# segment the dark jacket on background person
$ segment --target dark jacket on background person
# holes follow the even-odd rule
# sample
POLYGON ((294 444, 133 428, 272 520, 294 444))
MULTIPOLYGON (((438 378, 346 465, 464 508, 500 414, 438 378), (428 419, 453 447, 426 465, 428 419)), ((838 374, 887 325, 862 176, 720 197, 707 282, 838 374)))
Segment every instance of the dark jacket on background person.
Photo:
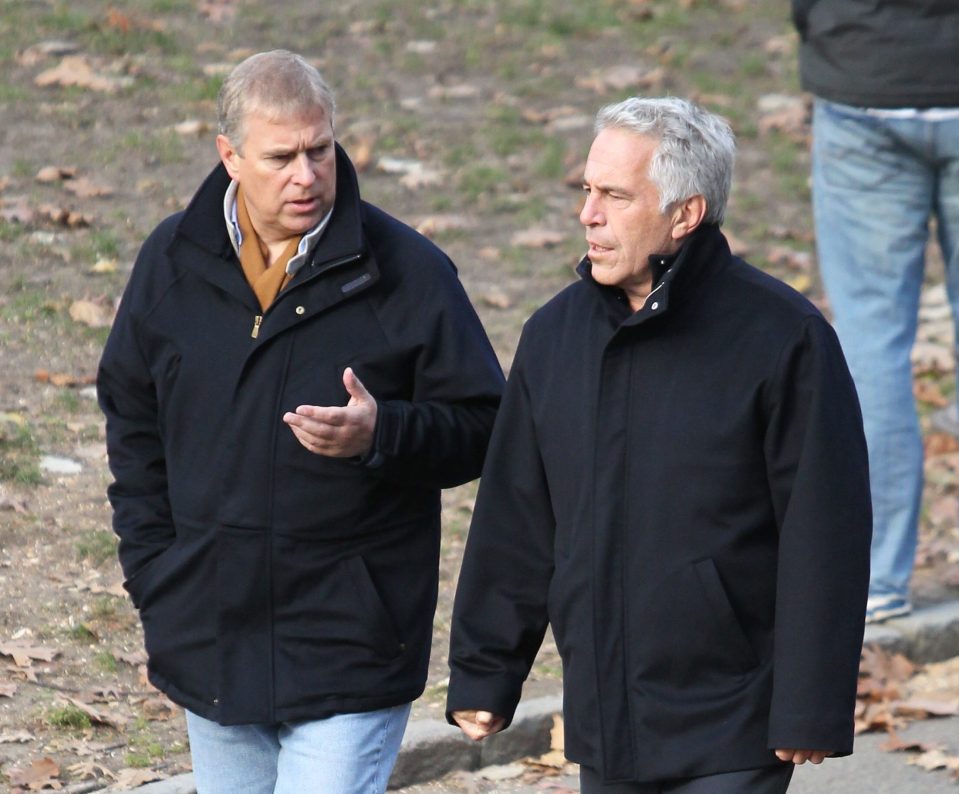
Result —
POLYGON ((598 770, 609 781, 645 781, 692 777, 779 764, 770 748, 808 748, 850 753, 868 574, 871 518, 866 452, 857 398, 834 332, 815 307, 795 291, 733 256, 717 226, 697 230, 673 259, 650 260, 662 277, 640 311, 632 313, 621 292, 592 281, 588 259, 580 265, 581 280, 563 291, 529 319, 519 344, 484 469, 455 602, 450 657, 449 711, 480 708, 511 718, 549 621, 563 662, 566 752, 569 759, 598 770))
POLYGON ((221 165, 212 172, 185 211, 163 221, 141 249, 97 374, 99 399, 107 418, 107 442, 114 481, 109 490, 125 583, 143 620, 150 681, 177 703, 220 724, 288 721, 389 707, 416 699, 425 685, 437 591, 441 489, 478 477, 503 384, 500 367, 450 260, 428 240, 360 198, 354 169, 339 149, 334 214, 311 257, 266 312, 262 312, 238 262, 226 229, 222 200, 230 180, 221 165), (373 448, 363 461, 322 457, 303 448, 281 417, 301 404, 344 405, 348 400, 341 374, 350 365, 379 404, 373 448), (254 317, 264 315, 254 339, 254 317))
POLYGON ((886 108, 959 107, 959 4, 954 0, 792 0, 793 19, 800 34, 800 78, 804 89, 826 100, 859 107, 886 108))

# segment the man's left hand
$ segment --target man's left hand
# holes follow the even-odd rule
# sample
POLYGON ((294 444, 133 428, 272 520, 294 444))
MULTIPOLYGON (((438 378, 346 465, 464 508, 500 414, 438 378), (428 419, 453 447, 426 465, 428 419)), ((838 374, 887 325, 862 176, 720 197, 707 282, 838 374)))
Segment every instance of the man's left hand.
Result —
POLYGON ((288 412, 282 417, 301 444, 312 453, 333 457, 342 458, 361 456, 367 453, 372 445, 377 412, 376 402, 350 367, 345 369, 342 382, 350 396, 349 402, 344 407, 303 405, 298 407, 295 412, 288 412))
POLYGON ((787 749, 783 748, 775 751, 776 756, 783 762, 791 762, 799 766, 807 761, 813 764, 821 764, 824 759, 832 755, 832 751, 822 750, 787 749))

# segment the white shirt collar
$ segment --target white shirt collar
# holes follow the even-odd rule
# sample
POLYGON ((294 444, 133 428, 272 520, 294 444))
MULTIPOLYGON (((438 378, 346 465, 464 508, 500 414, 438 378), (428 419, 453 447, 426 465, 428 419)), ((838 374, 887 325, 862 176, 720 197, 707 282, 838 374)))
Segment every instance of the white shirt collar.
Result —
MULTIPOLYGON (((327 226, 331 217, 333 209, 331 208, 321 220, 301 238, 297 252, 287 263, 286 272, 291 275, 295 274, 305 263, 310 252, 315 248, 327 226)), ((232 243, 238 257, 240 247, 242 243, 242 235, 237 218, 236 196, 239 183, 232 179, 224 197, 224 215, 227 228, 232 243)))

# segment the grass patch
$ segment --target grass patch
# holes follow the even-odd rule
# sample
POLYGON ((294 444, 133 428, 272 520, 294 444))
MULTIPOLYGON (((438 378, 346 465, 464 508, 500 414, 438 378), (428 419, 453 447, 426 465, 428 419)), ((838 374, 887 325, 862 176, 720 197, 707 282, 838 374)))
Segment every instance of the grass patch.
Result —
POLYGON ((801 155, 803 151, 800 146, 782 134, 774 133, 767 138, 766 149, 771 167, 776 175, 781 190, 789 196, 808 200, 810 195, 809 182, 809 167, 802 159, 801 155))
POLYGON ((0 480, 16 482, 21 484, 34 485, 43 481, 39 466, 39 448, 28 424, 11 419, 1 419, 0 424, 0 480))
POLYGON ((78 624, 78 625, 71 627, 68 633, 71 639, 79 643, 95 643, 99 641, 95 633, 83 624, 78 624))
POLYGON ((87 532, 77 543, 76 547, 78 558, 82 561, 89 561, 93 566, 98 567, 107 561, 114 558, 116 554, 116 537, 113 532, 101 529, 95 529, 87 532))
POLYGON ((545 138, 535 168, 536 175, 542 178, 551 180, 561 178, 565 173, 567 169, 565 161, 566 147, 563 141, 553 138, 545 138))
POLYGON ((467 168, 460 172, 457 179, 457 187, 470 201, 475 202, 482 196, 495 194, 499 186, 505 183, 508 178, 508 173, 501 167, 478 164, 467 168))
POLYGON ((115 674, 118 669, 118 664, 115 658, 111 652, 104 650, 98 652, 94 657, 93 662, 95 667, 103 672, 111 674, 115 674))
POLYGON ((85 712, 76 706, 71 704, 51 709, 46 713, 46 722, 51 726, 60 730, 77 731, 87 730, 93 727, 91 719, 85 712))
MULTIPOLYGON (((163 759, 167 753, 167 749, 150 733, 150 723, 140 715, 133 723, 133 731, 129 738, 129 744, 130 750, 125 757, 126 764, 131 767, 142 768, 148 767, 163 759)), ((169 752, 177 752, 171 747, 169 752)))
POLYGON ((121 249, 121 242, 116 231, 110 228, 90 229, 82 241, 73 246, 71 253, 74 258, 83 261, 94 262, 101 258, 108 259, 114 259, 119 256, 121 249))

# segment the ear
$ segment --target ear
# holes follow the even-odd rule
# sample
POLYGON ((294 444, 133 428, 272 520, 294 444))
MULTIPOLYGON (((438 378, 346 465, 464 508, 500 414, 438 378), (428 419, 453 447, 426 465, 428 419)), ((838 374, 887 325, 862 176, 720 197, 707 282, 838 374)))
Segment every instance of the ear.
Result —
POLYGON ((702 222, 705 216, 707 208, 705 197, 698 193, 677 204, 672 213, 672 225, 671 235, 674 240, 679 240, 691 234, 702 222))
POLYGON ((218 134, 216 138, 216 147, 220 158, 231 178, 236 179, 238 170, 236 163, 239 154, 226 136, 222 134, 218 134))

